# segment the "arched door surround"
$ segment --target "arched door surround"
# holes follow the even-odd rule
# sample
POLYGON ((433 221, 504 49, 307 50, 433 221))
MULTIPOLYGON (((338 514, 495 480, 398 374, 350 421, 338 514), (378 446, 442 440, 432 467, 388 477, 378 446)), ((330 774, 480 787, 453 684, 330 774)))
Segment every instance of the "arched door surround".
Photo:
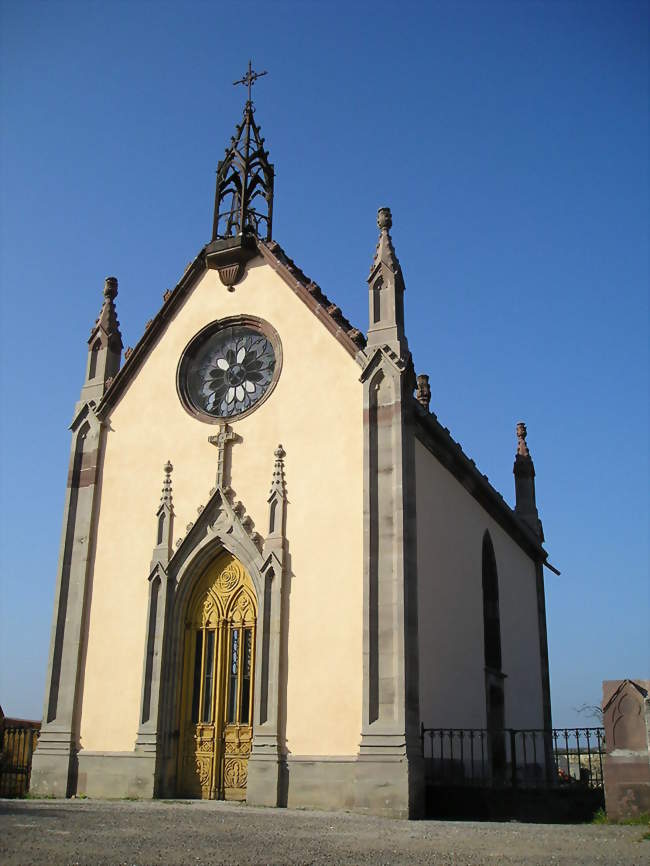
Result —
MULTIPOLYGON (((271 764, 278 765, 282 749, 278 732, 280 695, 279 682, 285 518, 286 498, 282 489, 269 496, 269 511, 274 507, 274 524, 265 539, 255 532, 241 505, 234 506, 221 488, 217 487, 184 538, 176 542, 176 549, 167 562, 155 555, 149 579, 150 593, 142 693, 142 708, 136 750, 154 753, 156 758, 154 796, 173 796, 183 791, 184 780, 180 774, 184 713, 184 686, 187 622, 195 614, 202 585, 205 598, 207 575, 221 557, 228 557, 239 564, 247 575, 245 596, 255 611, 254 644, 251 648, 251 711, 252 741, 248 772, 247 794, 255 793, 252 775, 254 761, 264 762, 265 785, 271 790, 278 787, 269 774, 271 764)), ((220 787, 218 769, 207 784, 214 796, 225 795, 226 786, 220 787)), ((240 610, 242 629, 251 627, 252 620, 240 610)), ((230 637, 221 637, 222 642, 233 639, 231 625, 222 625, 223 634, 229 629, 230 637)), ((208 661, 201 643, 201 666, 208 661)), ((236 612, 229 607, 222 620, 226 620, 236 612)), ((212 664, 216 676, 216 654, 212 664)), ((238 652, 243 652, 243 643, 238 644, 238 652)), ((192 651, 196 659, 196 643, 192 651)))

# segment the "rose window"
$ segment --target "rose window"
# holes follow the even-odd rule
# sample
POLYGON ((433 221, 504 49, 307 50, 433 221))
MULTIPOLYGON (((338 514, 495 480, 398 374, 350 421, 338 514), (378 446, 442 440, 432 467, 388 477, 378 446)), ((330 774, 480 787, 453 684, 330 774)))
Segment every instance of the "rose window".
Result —
POLYGON ((276 335, 267 334, 252 324, 227 325, 214 323, 194 338, 183 355, 179 369, 179 388, 185 407, 202 416, 209 416, 207 420, 235 417, 247 412, 266 396, 277 377, 278 363, 273 343, 279 343, 276 335))

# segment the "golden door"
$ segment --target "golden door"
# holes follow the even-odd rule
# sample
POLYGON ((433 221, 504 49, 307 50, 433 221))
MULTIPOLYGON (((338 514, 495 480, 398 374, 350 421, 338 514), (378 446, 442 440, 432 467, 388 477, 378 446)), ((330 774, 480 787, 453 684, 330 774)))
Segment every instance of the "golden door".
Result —
POLYGON ((244 800, 246 795, 248 760, 251 751, 256 617, 257 611, 255 591, 250 577, 240 562, 229 554, 222 554, 206 572, 192 595, 186 620, 182 693, 182 712, 179 757, 179 775, 181 794, 204 799, 244 800))

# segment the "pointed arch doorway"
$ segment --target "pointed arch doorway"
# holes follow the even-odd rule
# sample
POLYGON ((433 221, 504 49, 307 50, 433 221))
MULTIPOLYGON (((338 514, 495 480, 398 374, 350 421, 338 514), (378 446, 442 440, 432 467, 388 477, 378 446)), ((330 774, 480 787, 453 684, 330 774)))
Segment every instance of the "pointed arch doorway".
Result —
POLYGON ((257 598, 251 577, 240 561, 227 552, 222 552, 207 569, 195 587, 189 601, 185 620, 181 698, 181 717, 178 780, 179 794, 204 799, 245 800, 248 766, 252 743, 253 693, 257 616, 257 598))

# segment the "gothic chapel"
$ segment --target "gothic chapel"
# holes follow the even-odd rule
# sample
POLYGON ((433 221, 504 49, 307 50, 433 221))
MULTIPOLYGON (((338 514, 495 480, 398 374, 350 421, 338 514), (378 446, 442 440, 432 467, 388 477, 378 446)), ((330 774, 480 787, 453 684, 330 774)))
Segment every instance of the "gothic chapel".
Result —
POLYGON ((422 814, 425 788, 420 727, 549 729, 551 724, 543 572, 547 561, 524 425, 520 423, 514 468, 516 507, 511 509, 430 410, 428 376, 416 376, 404 328, 404 280, 391 238, 391 212, 378 210, 379 239, 368 279, 369 321, 366 334, 349 324, 341 311, 282 249, 272 234, 274 175, 250 99, 251 67, 243 118, 218 169, 212 238, 189 265, 134 348, 124 350, 116 311, 117 279, 105 279, 103 307, 90 336, 85 379, 74 415, 42 729, 32 766, 32 792, 54 796, 222 798, 269 806, 340 808, 404 817, 422 814), (314 365, 318 365, 319 389, 312 388, 314 365))

